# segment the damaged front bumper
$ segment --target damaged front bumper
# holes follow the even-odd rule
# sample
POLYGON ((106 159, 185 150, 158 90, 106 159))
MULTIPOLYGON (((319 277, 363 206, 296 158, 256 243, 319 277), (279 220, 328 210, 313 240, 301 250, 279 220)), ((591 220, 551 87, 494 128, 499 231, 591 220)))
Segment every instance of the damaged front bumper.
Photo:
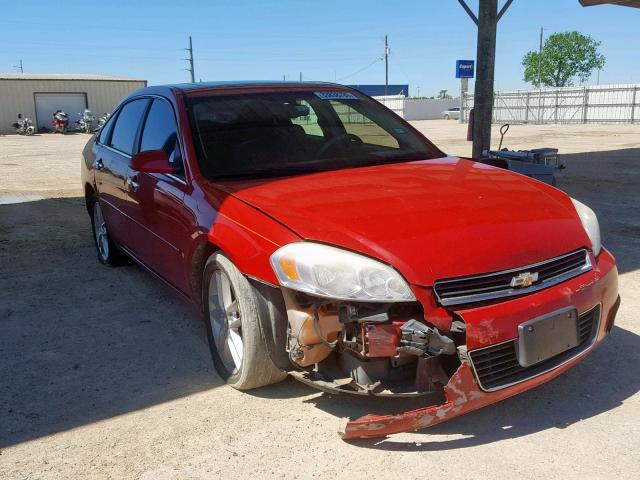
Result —
POLYGON ((380 415, 370 414, 347 423, 342 439, 347 440, 361 438, 382 437, 396 433, 419 430, 437 424, 515 395, 544 383, 558 376, 583 359, 604 339, 612 327, 619 304, 615 261, 609 252, 603 250, 591 271, 548 289, 507 301, 457 312, 467 323, 467 347, 469 351, 517 338, 518 324, 553 311, 572 306, 582 313, 599 306, 600 317, 592 341, 569 358, 565 358, 551 369, 542 370, 525 379, 514 384, 490 391, 483 390, 480 386, 468 355, 461 355, 461 364, 444 388, 445 401, 441 404, 393 415, 380 415))

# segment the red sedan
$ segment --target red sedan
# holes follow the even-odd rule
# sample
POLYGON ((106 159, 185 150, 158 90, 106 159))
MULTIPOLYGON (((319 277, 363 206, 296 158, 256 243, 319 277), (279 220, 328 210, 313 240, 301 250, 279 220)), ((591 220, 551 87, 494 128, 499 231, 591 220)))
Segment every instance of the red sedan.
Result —
POLYGON ((554 378, 585 357, 611 330, 619 303, 615 259, 601 244, 597 218, 590 208, 547 184, 468 159, 447 156, 410 125, 371 98, 335 83, 193 83, 145 88, 127 97, 83 151, 82 178, 99 261, 114 266, 131 258, 199 306, 205 318, 212 357, 218 372, 231 386, 243 390, 278 382, 288 375, 325 391, 378 396, 424 396, 425 408, 389 416, 370 415, 348 423, 343 438, 371 437, 427 427, 518 393, 554 378))

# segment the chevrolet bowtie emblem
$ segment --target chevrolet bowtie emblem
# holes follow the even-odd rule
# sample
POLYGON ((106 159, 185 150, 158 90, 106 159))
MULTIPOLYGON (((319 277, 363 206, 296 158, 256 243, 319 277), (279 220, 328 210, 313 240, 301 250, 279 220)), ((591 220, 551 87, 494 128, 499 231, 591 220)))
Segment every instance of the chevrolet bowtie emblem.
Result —
POLYGON ((514 288, 523 288, 528 287, 538 280, 538 276, 539 276, 538 272, 525 272, 519 274, 511 279, 510 286, 514 288))

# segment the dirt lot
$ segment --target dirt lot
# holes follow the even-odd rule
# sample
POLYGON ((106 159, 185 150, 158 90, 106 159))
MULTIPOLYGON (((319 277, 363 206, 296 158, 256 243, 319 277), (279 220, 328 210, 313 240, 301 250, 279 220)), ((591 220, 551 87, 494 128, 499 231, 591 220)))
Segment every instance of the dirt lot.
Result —
MULTIPOLYGON (((291 380, 245 394, 226 387, 214 373, 208 353, 204 331, 196 314, 170 291, 135 266, 111 269, 100 266, 95 258, 88 221, 80 196, 78 160, 86 135, 0 136, 0 428, 0 479, 118 478, 167 479, 272 477, 403 478, 637 478, 640 473, 640 316, 640 126, 514 126, 507 136, 507 147, 558 146, 567 156, 569 168, 561 174, 559 186, 592 206, 599 215, 605 243, 619 259, 622 307, 610 338, 582 363, 551 383, 512 399, 421 432, 347 444, 336 436, 347 418, 370 412, 383 413, 419 406, 414 402, 340 397, 319 393, 291 380), (15 204, 16 195, 34 195, 43 199, 15 204)), ((415 124, 448 153, 469 155, 470 145, 462 139, 466 127, 455 122, 429 121, 415 124)))

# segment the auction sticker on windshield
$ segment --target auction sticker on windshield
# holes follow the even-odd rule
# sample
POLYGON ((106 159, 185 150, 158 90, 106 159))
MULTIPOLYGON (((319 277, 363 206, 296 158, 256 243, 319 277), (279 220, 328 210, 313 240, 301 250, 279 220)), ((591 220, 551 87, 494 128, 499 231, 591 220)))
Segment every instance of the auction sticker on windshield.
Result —
POLYGON ((349 92, 333 92, 314 92, 315 95, 321 99, 326 100, 356 100, 357 98, 355 95, 349 92))

